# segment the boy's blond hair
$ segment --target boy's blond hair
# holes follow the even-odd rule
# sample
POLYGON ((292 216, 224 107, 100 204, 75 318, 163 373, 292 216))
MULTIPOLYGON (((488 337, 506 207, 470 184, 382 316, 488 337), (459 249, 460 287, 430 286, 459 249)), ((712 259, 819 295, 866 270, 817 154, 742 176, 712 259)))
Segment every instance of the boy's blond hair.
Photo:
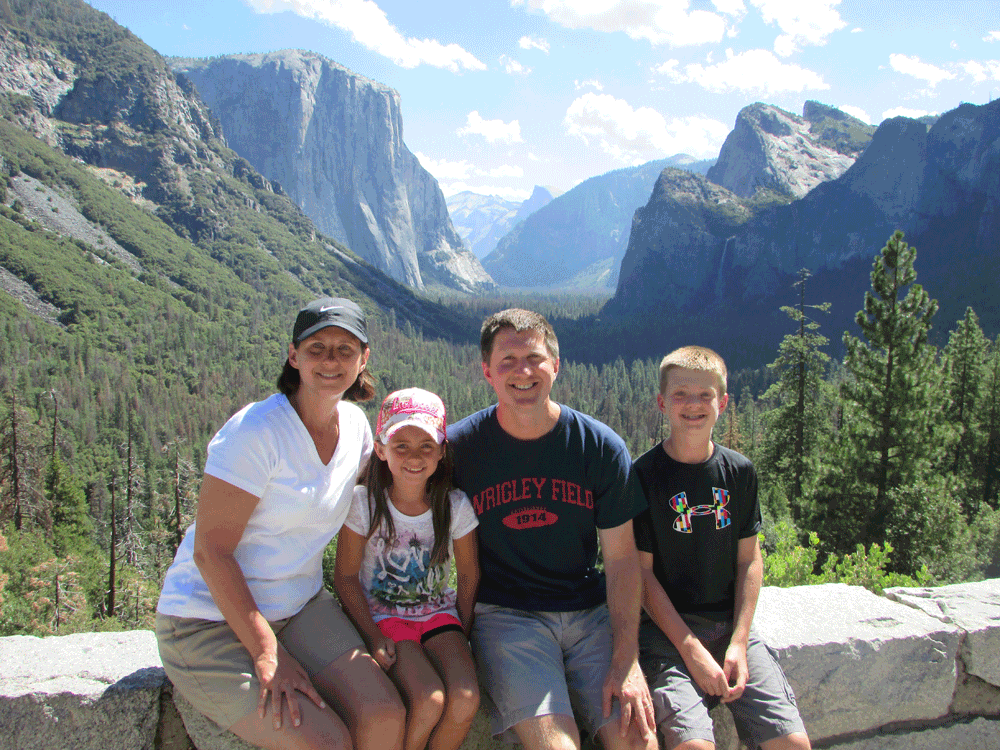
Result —
POLYGON ((715 374, 717 380, 720 398, 727 393, 727 369, 723 358, 714 351, 706 347, 696 346, 684 346, 673 351, 662 359, 659 370, 659 386, 661 395, 665 392, 670 371, 676 368, 682 368, 715 374))

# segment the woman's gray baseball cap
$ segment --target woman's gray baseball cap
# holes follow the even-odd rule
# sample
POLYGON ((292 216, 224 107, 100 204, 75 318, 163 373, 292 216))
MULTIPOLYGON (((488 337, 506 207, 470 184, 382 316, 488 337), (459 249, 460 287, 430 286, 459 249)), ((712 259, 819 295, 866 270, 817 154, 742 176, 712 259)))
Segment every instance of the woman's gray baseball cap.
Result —
POLYGON ((297 345, 304 339, 324 328, 336 325, 354 335, 364 344, 368 343, 366 316, 358 305, 349 299, 325 297, 313 301, 301 309, 297 315, 293 329, 293 343, 297 345))

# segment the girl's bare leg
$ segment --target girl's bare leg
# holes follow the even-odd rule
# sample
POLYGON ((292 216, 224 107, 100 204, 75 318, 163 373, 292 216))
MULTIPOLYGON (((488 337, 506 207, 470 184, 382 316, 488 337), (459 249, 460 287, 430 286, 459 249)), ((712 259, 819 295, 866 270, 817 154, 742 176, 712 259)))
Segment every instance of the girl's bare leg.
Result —
POLYGON ((460 631, 446 631, 429 639, 424 645, 425 652, 445 685, 445 704, 442 716, 430 738, 430 750, 456 750, 466 737, 478 710, 480 698, 475 666, 467 639, 460 631))
POLYGON ((406 710, 395 687, 370 655, 360 649, 354 649, 333 662, 313 678, 313 685, 348 726, 355 750, 403 750, 406 719, 406 710))
POLYGON ((433 730, 440 720, 445 703, 445 692, 443 683, 419 643, 412 641, 398 641, 396 645, 396 661, 388 673, 402 696, 407 707, 406 750, 424 750, 433 730))

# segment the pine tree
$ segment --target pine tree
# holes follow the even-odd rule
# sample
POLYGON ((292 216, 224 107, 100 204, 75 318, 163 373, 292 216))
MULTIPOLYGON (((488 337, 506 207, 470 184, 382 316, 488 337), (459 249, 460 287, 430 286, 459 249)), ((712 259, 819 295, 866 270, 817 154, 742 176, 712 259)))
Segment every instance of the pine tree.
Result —
POLYGON ((982 466, 983 476, 982 502, 996 509, 998 492, 1000 488, 1000 337, 993 345, 991 354, 986 367, 987 376, 986 395, 984 407, 984 448, 978 463, 982 466))
POLYGON ((841 552, 851 551, 856 543, 883 542, 892 512, 889 491, 911 485, 928 475, 941 446, 944 429, 933 435, 933 428, 943 428, 939 395, 934 391, 934 351, 927 338, 938 305, 916 281, 915 250, 904 241, 902 231, 895 232, 874 262, 871 278, 872 292, 866 292, 864 308, 855 317, 865 339, 844 333, 846 352, 844 364, 850 376, 842 385, 843 421, 839 438, 839 475, 834 494, 827 493, 824 514, 826 528, 819 535, 831 540, 841 552))
POLYGON ((53 548, 58 556, 65 556, 71 553, 91 552, 93 548, 91 538, 93 524, 90 518, 86 495, 80 483, 57 456, 53 456, 49 464, 46 479, 46 490, 52 509, 53 535, 53 548))
POLYGON ((764 398, 776 401, 777 406, 765 414, 766 442, 760 464, 762 472, 773 476, 781 483, 797 523, 809 514, 804 510, 807 479, 817 474, 819 459, 818 454, 825 432, 829 431, 829 414, 833 397, 830 387, 823 378, 830 357, 821 349, 829 342, 826 337, 818 333, 819 323, 810 317, 810 310, 829 312, 830 304, 806 305, 805 300, 805 283, 811 273, 806 269, 801 269, 795 286, 799 287, 799 303, 797 307, 784 306, 780 309, 797 324, 797 332, 785 336, 779 347, 779 357, 768 367, 778 372, 778 380, 765 393, 764 398))
POLYGON ((965 487, 963 494, 965 498, 964 509, 967 518, 978 511, 982 493, 985 463, 975 460, 983 455, 985 436, 981 429, 981 407, 986 378, 986 364, 989 354, 989 344, 980 327, 978 319, 972 308, 967 308, 964 318, 952 332, 942 357, 942 367, 949 396, 948 422, 958 432, 952 450, 946 455, 943 469, 962 481, 965 487))

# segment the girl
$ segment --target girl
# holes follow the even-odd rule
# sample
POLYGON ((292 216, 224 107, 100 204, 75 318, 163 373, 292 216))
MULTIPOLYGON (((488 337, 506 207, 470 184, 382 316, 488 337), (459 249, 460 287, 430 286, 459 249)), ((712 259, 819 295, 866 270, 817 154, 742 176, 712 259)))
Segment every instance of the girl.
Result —
POLYGON ((189 529, 166 576, 155 622, 161 660, 175 688, 212 721, 255 745, 270 748, 353 748, 357 750, 400 750, 404 742, 405 708, 389 679, 365 652, 359 634, 322 584, 322 552, 339 529, 350 507, 355 481, 373 446, 370 428, 362 410, 353 403, 374 397, 373 379, 366 369, 369 352, 366 319, 360 307, 348 299, 320 298, 298 312, 276 395, 242 408, 210 441, 195 524, 189 529))
POLYGON ((446 438, 445 409, 438 395, 413 387, 392 393, 384 401, 378 417, 373 457, 367 471, 366 486, 356 486, 352 506, 338 538, 334 585, 347 613, 367 643, 370 653, 396 684, 407 706, 405 750, 422 750, 430 742, 431 750, 456 750, 466 736, 479 705, 478 686, 468 640, 479 577, 475 527, 479 524, 467 496, 451 486, 452 462, 446 438), (448 586, 451 552, 457 567, 457 592, 448 586))

